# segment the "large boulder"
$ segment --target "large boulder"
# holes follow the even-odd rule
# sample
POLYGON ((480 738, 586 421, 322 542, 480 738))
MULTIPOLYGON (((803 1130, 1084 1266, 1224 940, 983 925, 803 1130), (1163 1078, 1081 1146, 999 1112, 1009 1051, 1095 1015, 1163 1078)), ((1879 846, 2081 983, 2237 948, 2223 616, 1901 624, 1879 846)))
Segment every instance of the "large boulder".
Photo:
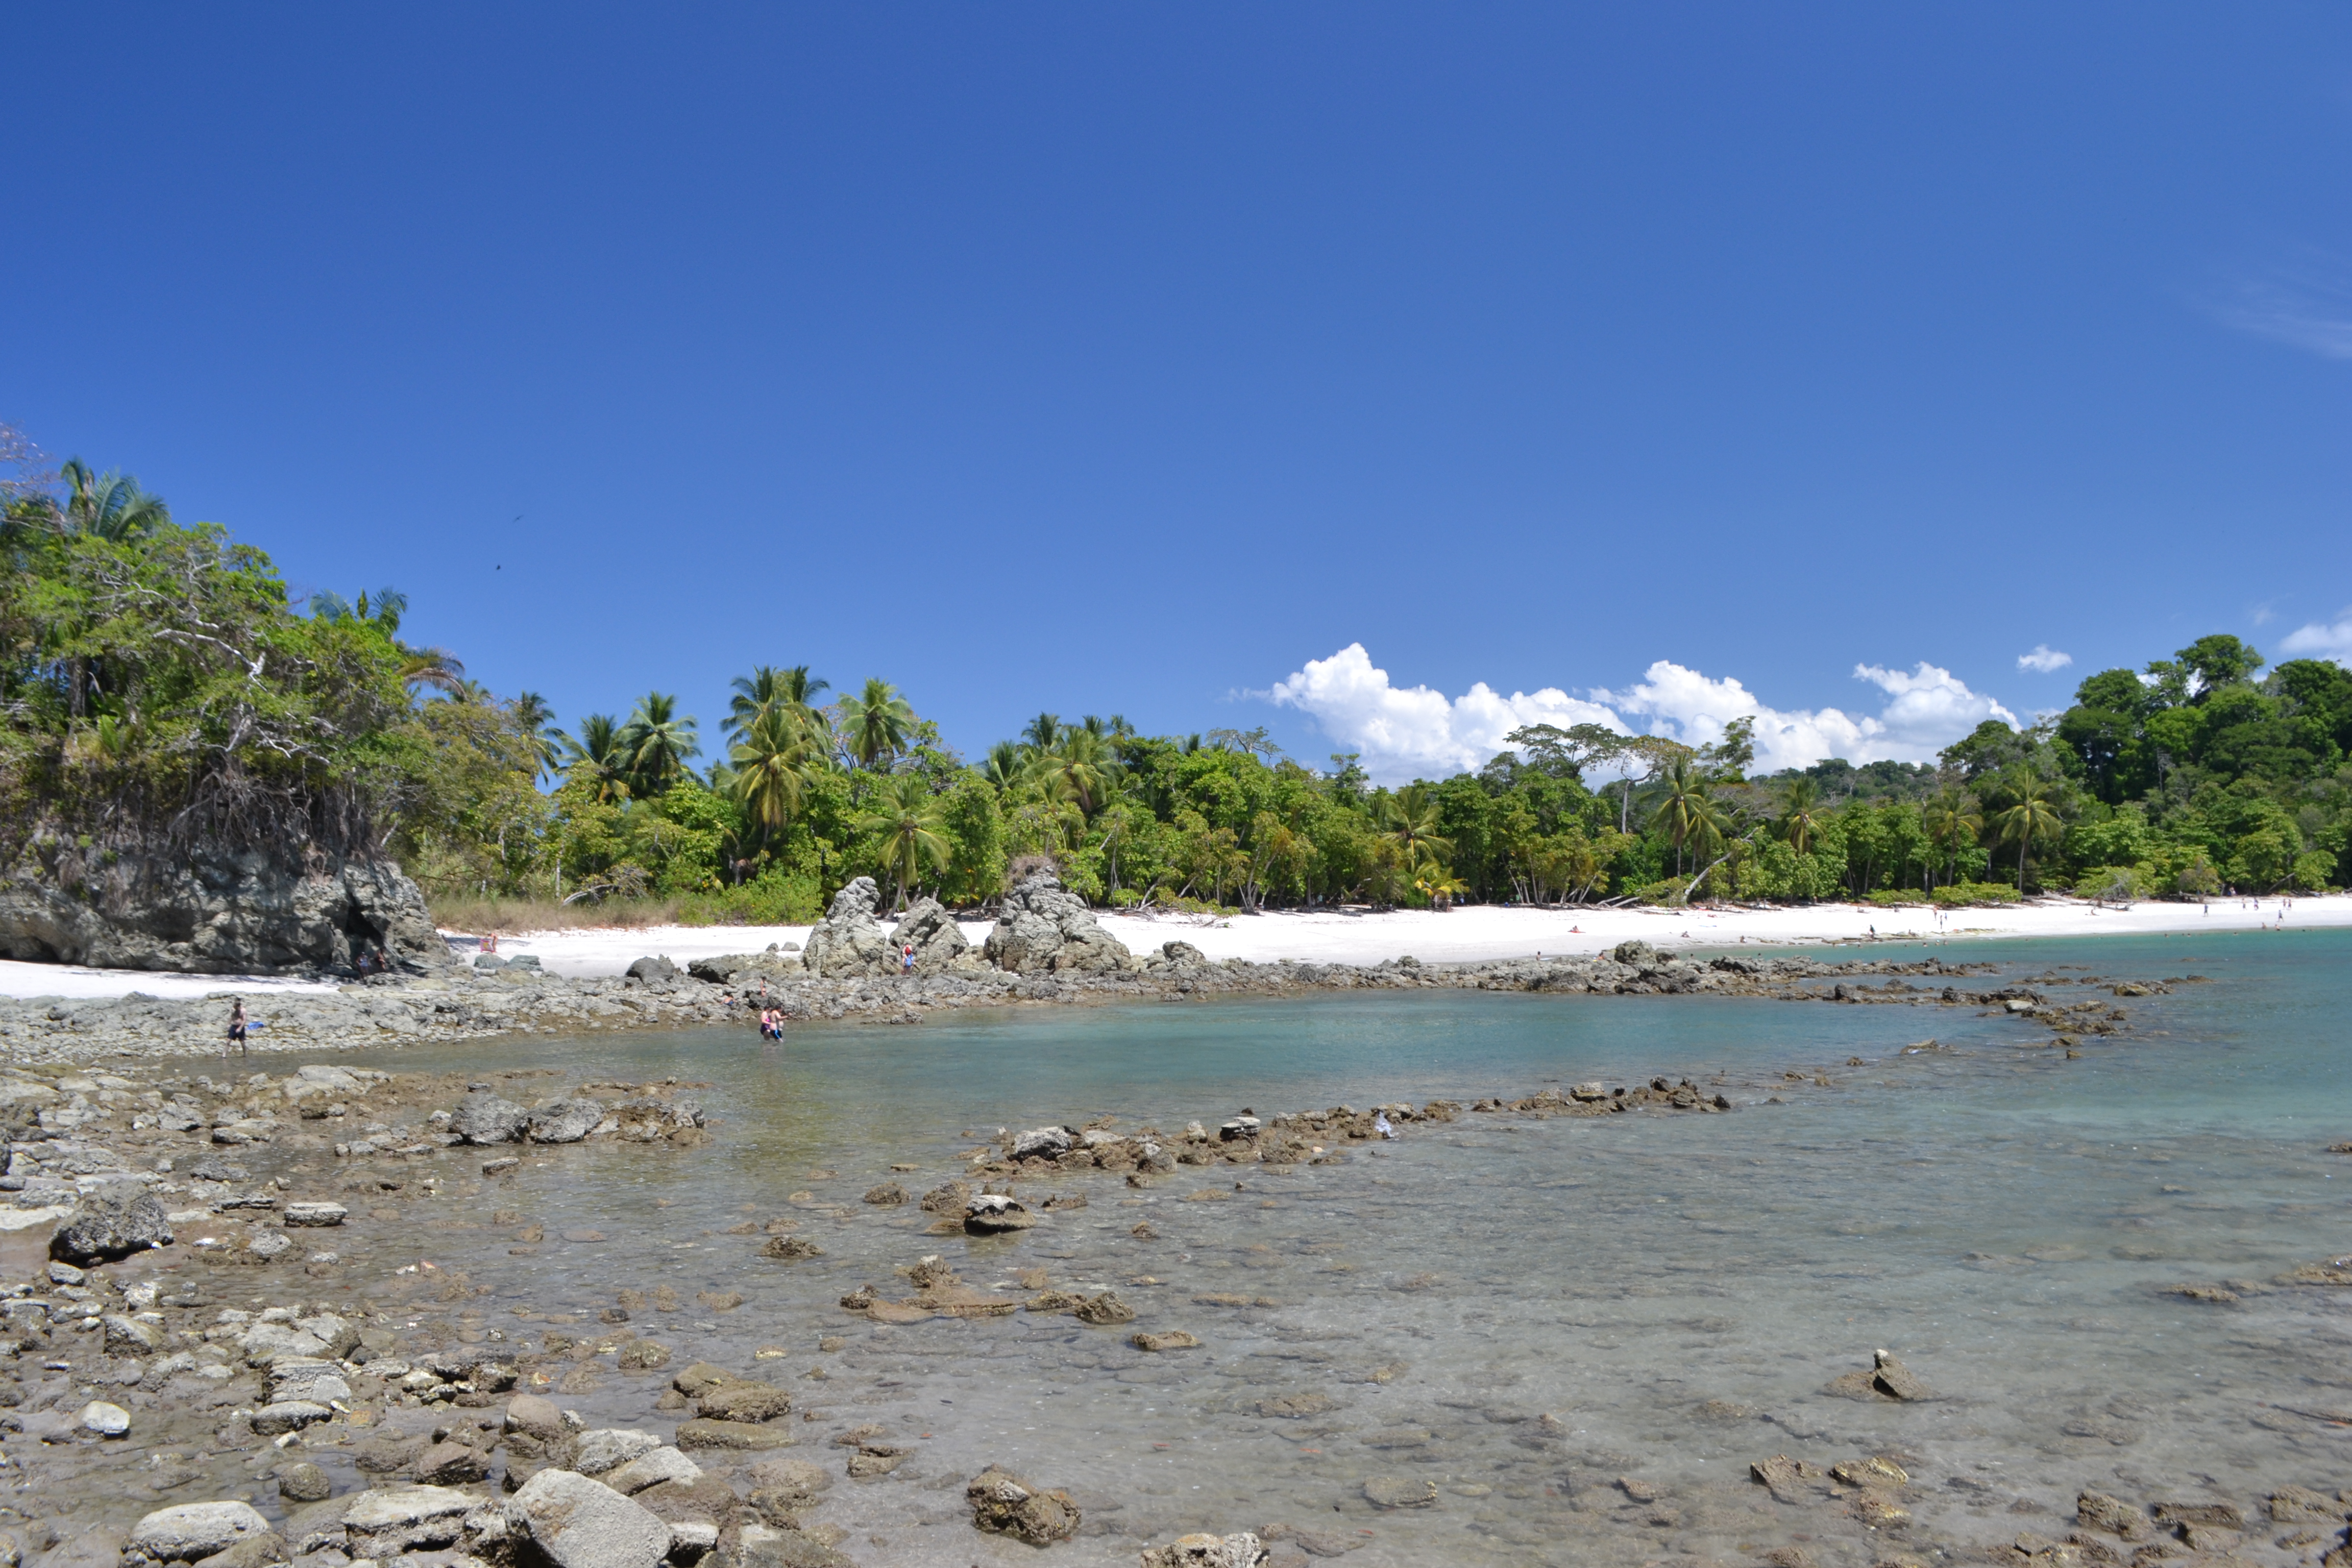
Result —
POLYGON ((968 963, 971 945, 950 913, 936 899, 926 897, 918 900, 901 917, 890 937, 889 952, 903 960, 903 948, 911 943, 915 948, 913 973, 921 975, 941 973, 961 963, 968 963))
POLYGON ((381 951, 406 968, 438 970, 455 965, 415 885, 390 860, 352 858, 317 869, 260 851, 200 848, 192 853, 67 852, 52 864, 30 858, 0 880, 0 957, 151 971, 226 974, 348 969, 361 952, 381 951))
POLYGON ((879 894, 872 878, 858 877, 837 891, 824 920, 812 931, 801 956, 809 973, 827 977, 895 973, 896 952, 874 918, 879 894))
POLYGON ((524 1535, 560 1568, 653 1568, 670 1552, 671 1528, 654 1513, 601 1482, 575 1472, 551 1468, 538 1471, 506 1502, 505 1512, 509 1532, 524 1535))
POLYGON ((1124 945, 1104 931, 1083 900, 1065 889, 1050 872, 1036 872, 1025 879, 1006 896, 1000 919, 984 943, 987 960, 1001 969, 1019 973, 1071 973, 1081 974, 1114 973, 1135 968, 1135 958, 1124 945))
POLYGON ((488 1089, 478 1089, 466 1094, 452 1115, 449 1130, 467 1143, 479 1145, 519 1141, 530 1121, 531 1112, 488 1089))
POLYGON ((170 1244, 173 1237, 162 1203, 151 1193, 133 1183, 113 1183, 88 1192, 51 1236, 50 1257, 83 1266, 123 1258, 130 1254, 170 1244))

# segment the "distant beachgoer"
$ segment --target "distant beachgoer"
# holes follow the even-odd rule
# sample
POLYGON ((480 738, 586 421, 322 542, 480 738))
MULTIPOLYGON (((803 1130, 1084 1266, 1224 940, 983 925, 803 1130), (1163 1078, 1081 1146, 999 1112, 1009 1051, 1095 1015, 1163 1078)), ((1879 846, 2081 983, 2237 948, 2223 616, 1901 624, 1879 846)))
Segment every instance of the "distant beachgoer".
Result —
POLYGON ((902 946, 902 973, 911 973, 914 965, 915 951, 913 944, 908 943, 902 946))
POLYGON ((1384 1111, 1377 1111, 1373 1129, 1377 1135, 1383 1139, 1393 1139, 1396 1135, 1393 1128, 1388 1120, 1384 1111))
POLYGON ((240 999, 234 999, 227 1029, 227 1044, 236 1046, 242 1055, 247 1051, 247 1019, 240 999))

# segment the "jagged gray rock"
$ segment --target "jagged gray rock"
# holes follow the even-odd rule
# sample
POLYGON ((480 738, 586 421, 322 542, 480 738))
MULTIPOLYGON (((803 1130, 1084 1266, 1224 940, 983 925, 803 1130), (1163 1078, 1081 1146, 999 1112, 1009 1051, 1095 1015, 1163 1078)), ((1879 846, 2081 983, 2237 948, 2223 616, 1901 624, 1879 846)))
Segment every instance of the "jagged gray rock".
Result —
POLYGON ((488 1090, 476 1090, 466 1095, 453 1113, 449 1130, 467 1143, 479 1145, 519 1141, 530 1119, 530 1111, 488 1090))
POLYGON ((895 951, 874 918, 879 893, 872 878, 858 877, 838 890, 824 921, 812 931, 801 956, 807 972, 821 976, 896 973, 895 951))
POLYGON ((1002 970, 1018 973, 1066 973, 1086 975, 1118 973, 1137 967, 1129 950, 1104 931, 1083 900, 1065 889, 1052 873, 1037 871, 1008 893, 999 920, 983 948, 988 961, 1002 970))
POLYGON ((436 972, 455 968, 455 960, 436 929, 420 891, 393 861, 351 859, 316 875, 257 851, 199 850, 194 854, 124 861, 96 886, 71 891, 44 875, 12 874, 0 881, 0 957, 161 972, 233 974, 349 969, 360 952, 380 949, 403 966, 436 972))
POLYGON ((603 1102, 588 1098, 555 1099, 533 1108, 529 1114, 527 1132, 532 1142, 542 1143, 569 1143, 582 1141, 601 1123, 606 1111, 603 1102))
POLYGON ((163 1206, 152 1194, 132 1183, 118 1182, 96 1188, 83 1195, 75 1210, 60 1223, 52 1236, 49 1251, 53 1258, 85 1265, 119 1258, 138 1251, 169 1244, 173 1238, 163 1206))
POLYGON ((915 948, 912 973, 926 976, 974 962, 971 956, 971 945, 951 914, 937 900, 927 896, 915 901, 901 917, 890 937, 885 957, 891 962, 890 973, 903 972, 904 947, 911 943, 915 948))

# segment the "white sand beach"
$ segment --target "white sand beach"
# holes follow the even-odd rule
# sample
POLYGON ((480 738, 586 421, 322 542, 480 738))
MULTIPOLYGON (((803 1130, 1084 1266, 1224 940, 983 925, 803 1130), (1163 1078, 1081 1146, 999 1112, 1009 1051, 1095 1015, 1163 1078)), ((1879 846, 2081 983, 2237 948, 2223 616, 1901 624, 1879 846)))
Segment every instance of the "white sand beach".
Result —
MULTIPOLYGON (((1371 964, 1408 954, 1430 963, 1596 952, 1634 937, 1663 947, 1788 946, 1851 942, 2086 936, 2352 927, 2352 896, 2214 900, 2210 905, 2149 901, 2123 907, 2053 898, 2006 908, 1937 912, 1923 908, 1885 909, 1843 903, 1768 909, 1589 909, 1555 910, 1474 905, 1447 911, 1281 911, 1232 917, 1103 915, 1104 927, 1139 954, 1173 939, 1190 942, 1211 958, 1371 964)), ((605 928, 501 935, 498 950, 506 956, 531 954, 551 973, 575 977, 619 974, 637 957, 660 954, 683 966, 697 958, 761 950, 771 943, 804 943, 811 927, 801 925, 605 928)), ((332 984, 279 978, 166 974, 0 961, 0 995, 74 998, 141 993, 173 999, 236 992, 329 990, 332 984)), ((464 957, 478 951, 478 935, 449 931, 452 946, 464 957)), ((975 945, 985 940, 991 922, 966 921, 961 929, 975 945)))
MULTIPOLYGON (((1792 945, 1872 940, 2088 936, 2255 929, 2284 923, 2290 928, 2352 926, 2352 894, 2294 899, 2217 900, 2209 906, 2150 901, 2120 908, 2055 898, 2003 909, 1969 909, 1941 916, 1927 909, 1886 910, 1844 903, 1756 910, 1592 909, 1552 910, 1501 906, 1469 906, 1448 911, 1281 911, 1229 917, 1101 915, 1102 925, 1135 952, 1147 952, 1173 939, 1190 942, 1213 959, 1373 963, 1409 954, 1424 962, 1454 963, 1551 953, 1587 954, 1637 937, 1658 946, 1792 945)), ((499 950, 505 954, 533 953, 553 973, 582 976, 619 973, 639 955, 658 954, 682 964, 699 957, 761 950, 772 942, 804 942, 808 926, 666 928, 583 930, 503 936, 499 950)), ((977 946, 991 924, 967 921, 961 929, 977 946)), ((473 952, 473 938, 450 933, 462 952, 473 952)))

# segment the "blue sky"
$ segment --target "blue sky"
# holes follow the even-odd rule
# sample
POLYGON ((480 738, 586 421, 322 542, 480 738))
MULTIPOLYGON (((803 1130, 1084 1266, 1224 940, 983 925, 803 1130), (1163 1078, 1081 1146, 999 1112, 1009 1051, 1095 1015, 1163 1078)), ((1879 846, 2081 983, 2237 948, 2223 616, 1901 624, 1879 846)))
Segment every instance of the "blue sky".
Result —
POLYGON ((541 689, 566 721, 669 689, 714 732, 728 678, 757 663, 811 663, 838 686, 882 674, 973 754, 1038 710, 1120 712, 1152 731, 1266 722, 1302 757, 1367 743, 1395 773, 1475 753, 1513 718, 1587 705, 1691 735, 1750 703, 1783 746, 1917 755, 1976 717, 2058 707, 2082 674, 2230 629, 2263 647, 2352 655, 2347 421, 2352 396, 2352 14, 2340 7, 1348 6, 53 7, 12 17, 12 234, 0 259, 0 412, 58 455, 130 468, 175 506, 266 546, 298 586, 405 588, 414 636, 452 647, 496 690, 541 689))

